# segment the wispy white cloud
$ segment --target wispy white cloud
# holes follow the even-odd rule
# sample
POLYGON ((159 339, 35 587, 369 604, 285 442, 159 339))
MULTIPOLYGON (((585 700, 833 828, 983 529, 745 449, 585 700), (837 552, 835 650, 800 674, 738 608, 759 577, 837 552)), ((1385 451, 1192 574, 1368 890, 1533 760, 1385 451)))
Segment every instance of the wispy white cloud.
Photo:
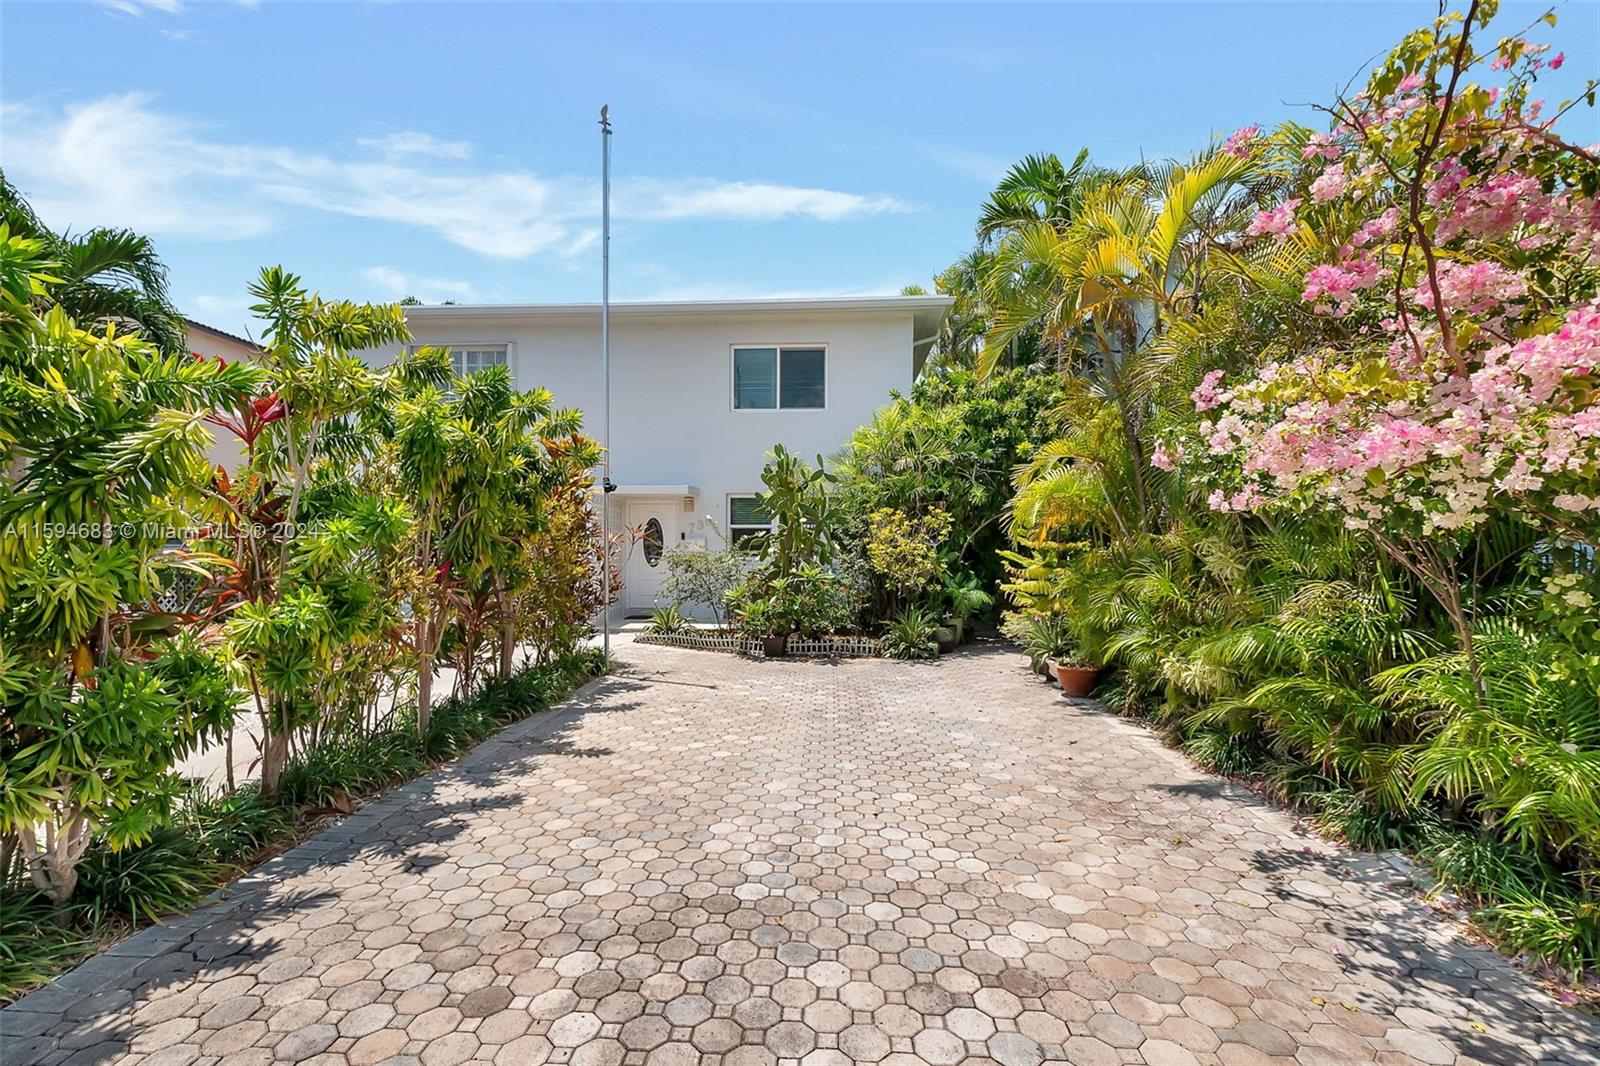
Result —
MULTIPOLYGON (((332 154, 284 146, 228 142, 209 128, 156 108, 153 96, 135 93, 102 98, 58 111, 8 106, 0 115, 12 175, 47 220, 58 226, 120 225, 155 234, 232 240, 271 232, 294 207, 424 229, 455 245, 492 257, 519 259, 542 253, 570 255, 593 245, 599 209, 597 184, 591 179, 545 177, 530 171, 480 169, 469 165, 470 145, 411 130, 363 140, 352 152, 332 154)), ((616 213, 646 221, 721 220, 756 222, 798 218, 828 223, 907 209, 893 197, 758 182, 687 179, 637 179, 617 185, 616 213)))
POLYGON ((749 221, 768 221, 786 218, 805 217, 823 221, 837 221, 858 216, 906 210, 907 205, 891 197, 862 195, 840 191, 751 182, 698 182, 676 183, 644 179, 618 186, 617 213, 648 219, 668 220, 687 219, 719 219, 749 221))
POLYGON ((427 133, 418 131, 395 131, 380 137, 362 138, 357 141, 359 145, 379 151, 387 158, 397 159, 416 156, 463 159, 471 154, 471 145, 464 141, 446 141, 438 139, 427 133))
POLYGON ((98 6, 110 12, 127 17, 141 17, 148 11, 156 11, 170 15, 180 14, 183 10, 183 4, 177 0, 96 0, 98 6))
POLYGON ((148 96, 132 94, 105 98, 70 108, 60 116, 37 108, 0 113, 0 127, 8 146, 8 176, 30 196, 31 202, 47 221, 59 228, 112 225, 132 227, 146 233, 237 238, 261 235, 272 228, 272 218, 258 199, 217 196, 218 185, 249 171, 249 155, 204 141, 190 124, 151 109, 148 96))
POLYGON ((377 288, 379 299, 397 300, 406 296, 413 296, 427 303, 440 302, 444 300, 470 301, 476 299, 476 290, 470 282, 413 275, 389 266, 376 266, 362 269, 361 276, 377 288))

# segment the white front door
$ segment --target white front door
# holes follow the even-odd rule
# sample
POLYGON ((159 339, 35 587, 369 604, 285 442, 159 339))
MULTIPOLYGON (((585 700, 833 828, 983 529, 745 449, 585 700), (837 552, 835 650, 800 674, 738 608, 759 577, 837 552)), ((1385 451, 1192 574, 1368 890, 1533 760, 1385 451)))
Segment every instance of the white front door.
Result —
POLYGON ((629 614, 645 612, 658 605, 656 598, 667 571, 666 554, 677 542, 675 500, 651 499, 637 499, 626 502, 626 522, 634 537, 624 569, 624 601, 629 614))

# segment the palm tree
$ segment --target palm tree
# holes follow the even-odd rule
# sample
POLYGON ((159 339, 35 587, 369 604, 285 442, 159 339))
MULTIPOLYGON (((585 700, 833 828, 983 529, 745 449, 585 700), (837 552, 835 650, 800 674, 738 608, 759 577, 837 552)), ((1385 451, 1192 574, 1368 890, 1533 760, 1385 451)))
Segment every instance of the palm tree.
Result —
POLYGON ((1053 220, 1028 221, 1004 232, 984 282, 992 311, 979 364, 980 373, 990 373, 1016 337, 1035 329, 1119 411, 1125 442, 1134 464, 1132 488, 1142 520, 1151 513, 1142 430, 1152 377, 1143 359, 1166 326, 1196 307, 1207 259, 1222 235, 1238 228, 1247 199, 1235 194, 1253 171, 1252 161, 1214 150, 1188 164, 1142 165, 1111 180, 1090 181, 1065 226, 1053 220))
POLYGON ((14 234, 42 241, 51 262, 50 273, 59 281, 42 300, 59 306, 83 328, 114 323, 120 328, 143 336, 169 355, 183 352, 186 342, 185 323, 168 296, 166 270, 149 239, 126 229, 96 228, 79 235, 57 234, 46 227, 20 193, 0 171, 0 221, 14 234))
POLYGON ((1029 155, 1011 167, 980 210, 977 232, 980 245, 988 245, 1012 231, 1029 225, 1044 224, 1063 230, 1074 216, 1086 190, 1113 173, 1089 164, 1089 149, 1082 149, 1068 167, 1053 153, 1029 155))

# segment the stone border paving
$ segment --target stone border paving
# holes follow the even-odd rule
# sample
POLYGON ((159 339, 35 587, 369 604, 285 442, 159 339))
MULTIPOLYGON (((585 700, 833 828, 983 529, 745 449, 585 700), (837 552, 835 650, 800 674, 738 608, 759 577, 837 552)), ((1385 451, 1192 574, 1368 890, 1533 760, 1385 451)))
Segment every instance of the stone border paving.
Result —
POLYGON ((623 668, 558 708, 511 727, 458 762, 397 790, 258 869, 201 910, 141 932, 0 1013, 0 1058, 6 1065, 108 1063, 145 1066, 259 1066, 281 1062, 434 1066, 568 1062, 586 1066, 907 1063, 1449 1063, 1600 1062, 1600 1022, 1557 1006, 1499 956, 1471 945, 1393 885, 1394 870, 1297 831, 1293 818, 1240 787, 1201 773, 1139 726, 1041 684, 1018 653, 981 647, 927 665, 875 660, 766 662, 620 643, 623 668))

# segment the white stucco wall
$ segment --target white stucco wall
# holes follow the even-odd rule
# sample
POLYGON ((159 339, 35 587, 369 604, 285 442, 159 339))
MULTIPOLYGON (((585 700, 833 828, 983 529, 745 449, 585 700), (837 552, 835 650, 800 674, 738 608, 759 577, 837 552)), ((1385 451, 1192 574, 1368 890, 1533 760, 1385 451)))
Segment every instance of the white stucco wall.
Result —
MULTIPOLYGON (((208 358, 221 357, 230 363, 255 361, 261 353, 256 345, 197 323, 190 322, 186 332, 186 344, 189 351, 208 358)), ((213 440, 207 452, 212 466, 222 466, 232 475, 242 464, 244 456, 243 446, 232 434, 218 427, 203 423, 203 427, 213 440)))
MULTIPOLYGON (((673 541, 707 536, 703 520, 707 513, 726 526, 728 496, 759 492, 765 457, 777 442, 809 459, 835 452, 897 390, 909 389, 914 377, 914 343, 918 330, 930 331, 928 300, 886 309, 769 307, 756 309, 708 310, 688 306, 651 311, 614 307, 611 323, 612 479, 617 485, 692 485, 696 497, 691 511, 675 500, 673 541), (732 346, 826 346, 826 408, 819 410, 734 410, 732 403, 732 346)), ((592 308, 527 311, 428 307, 408 315, 415 343, 445 345, 510 344, 509 362, 518 388, 548 387, 559 406, 576 406, 584 412, 586 432, 602 438, 599 314, 592 308)), ((377 366, 392 360, 401 348, 392 345, 369 356, 377 366)), ((613 516, 626 501, 614 496, 613 516)))

